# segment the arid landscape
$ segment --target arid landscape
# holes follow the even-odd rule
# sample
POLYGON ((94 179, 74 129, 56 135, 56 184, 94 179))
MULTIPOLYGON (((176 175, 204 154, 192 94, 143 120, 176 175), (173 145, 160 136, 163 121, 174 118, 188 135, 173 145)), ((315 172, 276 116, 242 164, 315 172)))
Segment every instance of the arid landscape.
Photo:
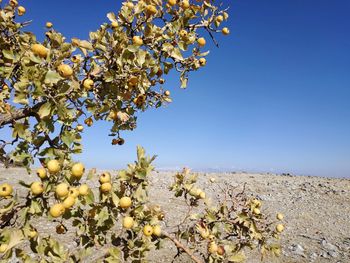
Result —
MULTIPOLYGON (((269 258, 264 261, 267 262, 350 262, 350 229, 349 225, 350 219, 350 180, 344 179, 265 174, 231 173, 204 173, 199 175, 199 183, 211 199, 220 198, 219 186, 210 182, 210 178, 215 178, 218 185, 231 185, 240 189, 245 185, 245 190, 248 195, 255 193, 263 203, 263 211, 274 217, 277 211, 284 214, 286 227, 281 240, 283 251, 280 258, 269 258)), ((172 181, 173 172, 153 172, 151 179, 151 185, 150 196, 151 200, 160 205, 165 211, 168 231, 172 230, 170 226, 181 220, 187 209, 181 199, 174 198, 168 188, 172 181)), ((12 168, 8 169, 0 168, 0 183, 11 182, 18 189, 22 188, 14 183, 19 180, 29 182, 36 180, 35 174, 28 175, 24 169, 18 168, 12 168)), ((150 255, 150 262, 171 262, 177 251, 171 242, 165 244, 161 251, 150 255)), ((247 251, 248 258, 246 262, 261 262, 256 254, 251 254, 247 251)), ((49 224, 38 227, 52 234, 53 226, 49 224)), ((192 262, 184 255, 175 259, 175 262, 192 262)), ((70 240, 64 240, 70 244, 70 240)), ((64 237, 69 238, 69 235, 64 237)))

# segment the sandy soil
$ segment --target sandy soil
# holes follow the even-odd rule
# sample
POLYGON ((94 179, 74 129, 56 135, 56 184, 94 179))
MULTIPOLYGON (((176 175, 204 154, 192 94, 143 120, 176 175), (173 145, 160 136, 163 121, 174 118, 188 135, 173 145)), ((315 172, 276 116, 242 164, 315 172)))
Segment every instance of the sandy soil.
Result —
MULTIPOLYGON (((199 183, 211 198, 218 198, 216 187, 209 183, 209 178, 214 177, 220 185, 224 185, 228 183, 238 186, 246 185, 246 193, 251 194, 255 193, 263 202, 263 210, 273 216, 277 212, 281 212, 285 215, 286 229, 282 237, 283 253, 281 257, 265 261, 268 262, 350 262, 350 180, 318 177, 307 177, 284 175, 236 173, 204 173, 199 175, 199 183)), ((151 179, 151 185, 150 198, 156 203, 160 204, 166 213, 167 225, 172 225, 184 216, 186 208, 182 202, 172 196, 168 189, 174 172, 153 172, 151 179)), ((0 183, 9 182, 13 184, 19 179, 28 182, 37 180, 35 175, 28 175, 22 168, 0 169, 0 183)), ((169 243, 165 243, 164 248, 159 252, 150 255, 150 262, 171 262, 177 250, 169 243)), ((249 257, 247 262, 260 262, 254 254, 248 253, 249 257)), ((185 256, 176 259, 175 262, 192 262, 185 256)), ((42 225, 43 230, 52 233, 52 225, 42 225)), ((67 243, 71 243, 73 236, 67 236, 67 243)))

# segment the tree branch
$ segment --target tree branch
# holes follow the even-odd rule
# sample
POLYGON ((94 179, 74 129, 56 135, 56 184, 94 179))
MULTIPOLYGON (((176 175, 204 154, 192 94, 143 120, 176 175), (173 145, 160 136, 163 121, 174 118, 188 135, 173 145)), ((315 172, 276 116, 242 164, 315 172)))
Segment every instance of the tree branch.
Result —
POLYGON ((34 116, 37 112, 41 105, 42 105, 46 102, 43 101, 43 102, 38 103, 33 106, 30 108, 16 109, 8 113, 0 114, 0 128, 4 126, 4 125, 11 124, 13 121, 22 119, 27 117, 34 116))
POLYGON ((181 243, 180 242, 180 241, 173 237, 169 234, 165 232, 161 233, 175 244, 177 248, 182 249, 185 253, 189 255, 192 260, 197 263, 204 263, 194 255, 190 249, 189 249, 181 243))

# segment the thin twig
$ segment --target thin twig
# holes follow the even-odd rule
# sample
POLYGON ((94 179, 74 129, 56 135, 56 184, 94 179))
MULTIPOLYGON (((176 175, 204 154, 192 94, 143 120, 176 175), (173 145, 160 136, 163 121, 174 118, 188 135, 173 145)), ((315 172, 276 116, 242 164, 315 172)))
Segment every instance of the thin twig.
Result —
POLYGON ((204 263, 194 255, 190 249, 183 245, 180 241, 173 237, 169 234, 165 232, 163 232, 163 235, 169 239, 175 244, 178 249, 182 249, 185 253, 189 255, 192 260, 197 263, 204 263))

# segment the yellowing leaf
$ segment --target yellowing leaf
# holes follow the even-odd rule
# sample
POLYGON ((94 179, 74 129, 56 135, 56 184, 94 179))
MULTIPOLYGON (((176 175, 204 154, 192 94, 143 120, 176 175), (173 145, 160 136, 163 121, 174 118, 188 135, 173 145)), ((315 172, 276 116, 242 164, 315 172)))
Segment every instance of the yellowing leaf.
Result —
POLYGON ((7 250, 9 250, 22 242, 23 242, 24 237, 22 233, 23 232, 19 230, 16 230, 12 231, 10 235, 10 239, 7 250))
POLYGON ((243 252, 240 252, 236 254, 231 256, 232 257, 229 257, 228 261, 231 262, 240 263, 238 262, 243 262, 247 259, 246 258, 243 252))
POLYGON ((51 111, 51 104, 48 102, 46 102, 46 103, 42 105, 38 111, 38 113, 41 119, 42 119, 49 115, 51 111))
POLYGON ((48 71, 45 76, 45 83, 48 84, 56 84, 58 81, 63 79, 56 71, 48 70, 48 71))

